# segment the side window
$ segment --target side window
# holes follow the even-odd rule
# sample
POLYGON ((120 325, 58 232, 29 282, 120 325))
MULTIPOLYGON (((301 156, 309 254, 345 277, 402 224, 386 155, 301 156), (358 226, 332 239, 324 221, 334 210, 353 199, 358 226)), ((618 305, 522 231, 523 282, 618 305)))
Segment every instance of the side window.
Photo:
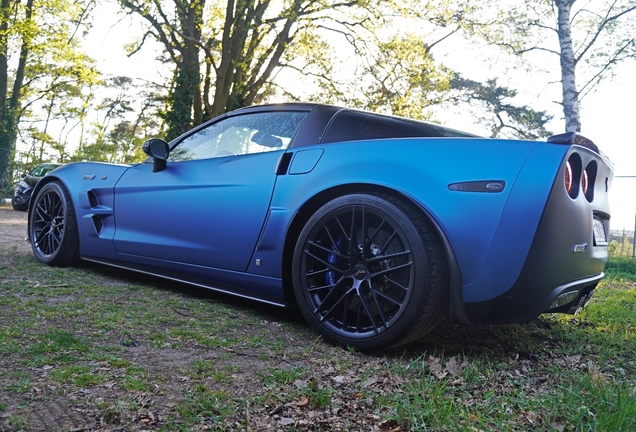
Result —
POLYGON ((172 149, 169 157, 169 161, 180 161, 195 160, 229 156, 251 154, 286 149, 306 116, 306 112, 281 111, 283 112, 266 112, 233 116, 212 124, 200 130, 185 138, 172 149))

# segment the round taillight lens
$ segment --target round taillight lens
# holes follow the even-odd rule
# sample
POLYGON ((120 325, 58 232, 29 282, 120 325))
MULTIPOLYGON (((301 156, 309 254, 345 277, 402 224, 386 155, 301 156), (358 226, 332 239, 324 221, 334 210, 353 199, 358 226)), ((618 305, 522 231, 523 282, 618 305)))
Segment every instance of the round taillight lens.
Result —
POLYGON ((581 188, 584 195, 587 195, 589 184, 587 169, 585 170, 584 170, 582 175, 581 178, 581 188))
POLYGON ((565 188, 568 194, 571 194, 573 183, 573 173, 571 164, 569 160, 566 163, 564 175, 564 180, 565 188))

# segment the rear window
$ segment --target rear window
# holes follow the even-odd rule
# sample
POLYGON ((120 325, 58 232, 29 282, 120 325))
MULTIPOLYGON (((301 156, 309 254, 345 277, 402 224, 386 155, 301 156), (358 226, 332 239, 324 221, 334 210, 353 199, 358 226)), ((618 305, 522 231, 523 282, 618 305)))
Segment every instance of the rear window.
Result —
POLYGON ((347 110, 336 113, 324 136, 321 143, 327 143, 343 141, 352 141, 369 139, 419 137, 472 137, 473 135, 430 123, 421 122, 400 118, 347 110))

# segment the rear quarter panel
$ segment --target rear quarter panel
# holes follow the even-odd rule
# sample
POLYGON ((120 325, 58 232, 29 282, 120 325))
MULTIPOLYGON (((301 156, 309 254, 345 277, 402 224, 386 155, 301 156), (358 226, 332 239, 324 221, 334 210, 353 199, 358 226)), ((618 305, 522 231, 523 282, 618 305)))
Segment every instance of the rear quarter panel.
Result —
MULTIPOLYGON (((466 288, 485 275, 493 285, 478 284, 473 291, 465 290, 463 296, 471 298, 492 297, 505 290, 507 281, 516 278, 526 256, 558 169, 567 147, 527 141, 513 141, 482 139, 448 138, 413 139, 409 138, 329 144, 315 147, 325 150, 314 169, 304 174, 288 174, 279 177, 274 193, 269 222, 254 257, 261 260, 261 267, 250 266, 250 271, 280 278, 284 265, 274 252, 282 250, 286 233, 294 216, 310 198, 346 184, 359 185, 361 190, 371 190, 375 187, 388 189, 409 199, 422 208, 437 224, 449 243, 449 253, 454 254, 461 273, 462 284, 466 288), (451 183, 497 179, 506 183, 504 190, 498 193, 452 191, 447 187, 451 183), (510 234, 515 236, 514 247, 510 247, 510 234), (503 284, 496 279, 501 276, 507 276, 503 284)), ((295 172, 293 158, 289 172, 295 172)))

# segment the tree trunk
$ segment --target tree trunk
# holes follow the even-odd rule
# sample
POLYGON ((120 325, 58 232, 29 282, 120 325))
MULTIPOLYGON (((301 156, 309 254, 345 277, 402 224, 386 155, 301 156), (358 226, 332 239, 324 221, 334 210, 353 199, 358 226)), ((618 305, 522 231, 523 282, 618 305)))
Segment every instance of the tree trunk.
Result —
POLYGON ((10 162, 13 152, 13 147, 9 132, 7 102, 8 76, 8 61, 7 57, 8 43, 7 28, 8 30, 8 19, 10 15, 9 0, 2 0, 0 8, 0 108, 0 191, 8 191, 10 186, 9 171, 10 162))
MULTIPOLYGON (((8 63, 6 55, 9 43, 7 34, 8 24, 8 19, 11 13, 10 8, 10 0, 2 0, 0 11, 1 16, 0 21, 0 191, 9 191, 11 186, 10 169, 17 136, 17 127, 20 117, 21 93, 30 46, 30 41, 27 36, 23 36, 21 43, 20 55, 15 75, 12 92, 9 96, 8 91, 9 84, 8 63)), ((27 20, 32 19, 33 7, 33 0, 28 0, 25 6, 25 16, 27 20)))
POLYGON ((235 80, 235 69, 238 58, 238 56, 242 51, 247 32, 243 24, 243 14, 244 0, 228 0, 226 10, 225 24, 222 39, 222 51, 219 66, 216 71, 216 80, 212 110, 210 117, 215 117, 227 111, 230 104, 230 98, 232 85, 235 80))
POLYGON ((182 20, 185 31, 183 57, 183 61, 187 77, 188 76, 191 80, 190 84, 193 101, 193 127, 202 123, 202 104, 200 84, 201 80, 200 74, 199 51, 197 44, 201 38, 201 30, 203 18, 203 12, 205 4, 205 0, 195 0, 190 3, 185 16, 182 20))
POLYGON ((183 32, 182 43, 178 48, 181 57, 177 64, 176 80, 174 88, 168 99, 170 108, 166 116, 166 122, 168 127, 165 139, 170 140, 184 133, 194 126, 201 124, 203 118, 200 82, 201 82, 198 45, 201 35, 201 30, 205 0, 193 0, 178 4, 182 11, 179 15, 180 26, 183 32))
POLYGON ((575 0, 554 0, 556 6, 558 11, 557 21, 558 27, 557 31, 560 45, 560 60, 562 80, 562 104, 565 117, 566 127, 566 132, 580 132, 581 128, 578 95, 575 76, 576 63, 571 32, 571 25, 570 14, 572 6, 575 0))

